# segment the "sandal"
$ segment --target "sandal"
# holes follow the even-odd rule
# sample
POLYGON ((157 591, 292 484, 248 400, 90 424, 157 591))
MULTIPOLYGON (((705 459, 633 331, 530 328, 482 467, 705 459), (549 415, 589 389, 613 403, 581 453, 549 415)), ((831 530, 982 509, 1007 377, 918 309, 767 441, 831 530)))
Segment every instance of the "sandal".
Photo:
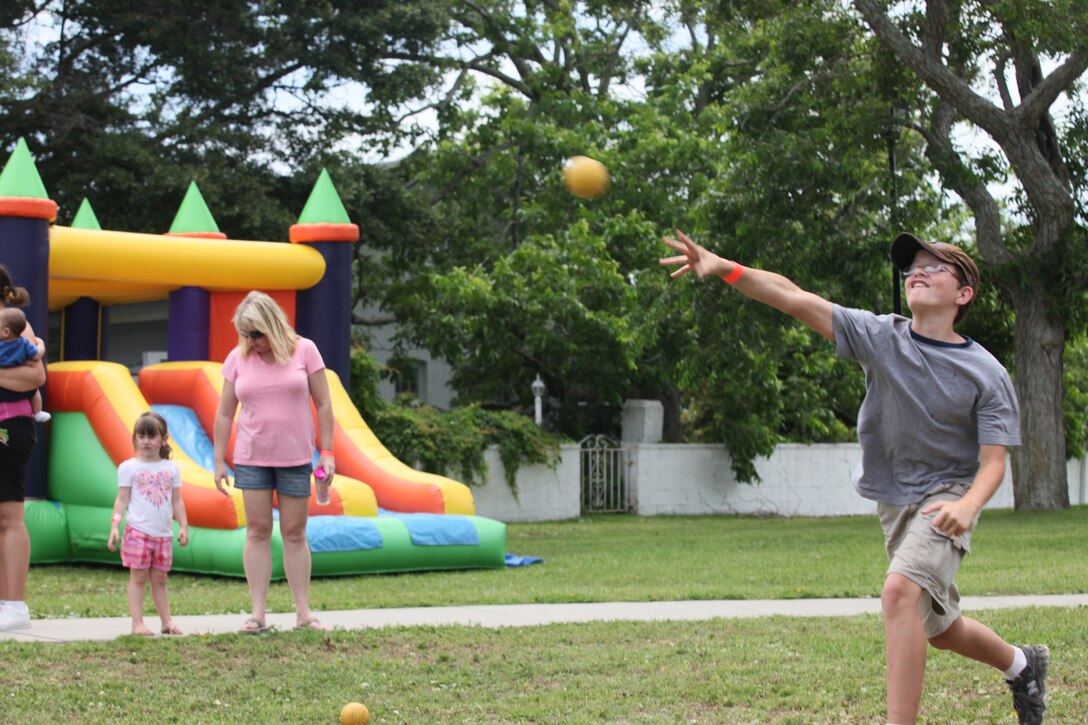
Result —
POLYGON ((164 635, 184 635, 183 631, 174 623, 172 623, 167 626, 164 626, 160 632, 164 635))
POLYGON ((314 616, 297 623, 295 627, 297 629, 307 629, 317 631, 326 632, 330 631, 330 627, 324 624, 314 616))
POLYGON ((238 632, 245 634, 258 634, 266 632, 269 630, 269 626, 264 622, 252 617, 248 618, 238 632))

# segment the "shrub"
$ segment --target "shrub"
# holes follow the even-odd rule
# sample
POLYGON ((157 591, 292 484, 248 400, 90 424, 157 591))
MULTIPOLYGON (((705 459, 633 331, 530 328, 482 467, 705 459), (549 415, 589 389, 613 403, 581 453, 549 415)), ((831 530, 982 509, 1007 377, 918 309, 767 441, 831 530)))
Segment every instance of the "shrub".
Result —
POLYGON ((516 495, 516 474, 521 465, 540 464, 552 466, 557 464, 559 438, 540 430, 530 418, 515 412, 484 409, 480 404, 469 404, 447 412, 425 404, 413 396, 401 395, 392 403, 382 400, 377 386, 386 370, 364 348, 356 346, 352 351, 349 395, 376 436, 395 456, 407 464, 438 474, 458 477, 468 485, 483 485, 488 472, 483 453, 488 446, 497 446, 507 482, 516 495))

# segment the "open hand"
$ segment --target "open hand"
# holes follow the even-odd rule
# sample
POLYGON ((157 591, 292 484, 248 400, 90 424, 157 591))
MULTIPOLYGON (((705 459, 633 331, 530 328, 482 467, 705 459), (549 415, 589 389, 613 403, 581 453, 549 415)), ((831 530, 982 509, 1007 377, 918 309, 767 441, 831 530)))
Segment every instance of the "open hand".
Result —
POLYGON ((681 254, 676 256, 666 257, 659 260, 660 265, 679 266, 670 276, 676 278, 693 270, 701 278, 712 275, 717 276, 723 272, 725 266, 721 258, 695 242, 680 230, 676 230, 677 239, 665 236, 662 241, 668 246, 681 254))

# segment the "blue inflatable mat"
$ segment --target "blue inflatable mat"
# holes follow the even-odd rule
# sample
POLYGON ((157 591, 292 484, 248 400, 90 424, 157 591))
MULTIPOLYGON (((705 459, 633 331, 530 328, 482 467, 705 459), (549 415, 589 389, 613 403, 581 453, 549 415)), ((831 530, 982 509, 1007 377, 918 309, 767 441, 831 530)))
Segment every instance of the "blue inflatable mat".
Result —
POLYGON ((413 544, 417 546, 479 546, 479 535, 474 524, 466 516, 419 513, 401 513, 379 509, 379 515, 392 517, 401 521, 408 530, 413 544))
POLYGON ((543 562, 543 558, 538 557, 514 555, 506 552, 505 557, 505 566, 510 567, 520 567, 543 562))
POLYGON ((312 553, 351 551, 382 548, 383 542, 379 528, 369 519, 360 517, 342 516, 312 516, 308 518, 306 535, 312 553))

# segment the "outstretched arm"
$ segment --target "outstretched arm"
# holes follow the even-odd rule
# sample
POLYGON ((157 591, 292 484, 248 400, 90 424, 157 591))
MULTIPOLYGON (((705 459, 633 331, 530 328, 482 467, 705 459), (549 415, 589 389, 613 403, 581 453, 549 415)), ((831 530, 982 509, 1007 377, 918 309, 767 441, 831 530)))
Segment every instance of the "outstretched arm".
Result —
POLYGON ((677 230, 678 240, 667 236, 663 240, 665 244, 681 254, 660 259, 660 264, 679 267, 670 276, 679 277, 693 270, 701 279, 708 276, 729 278, 734 287, 747 296, 792 316, 829 340, 834 341, 831 302, 817 295, 802 289, 784 276, 768 271, 743 268, 735 262, 722 258, 696 243, 681 231, 677 230))

